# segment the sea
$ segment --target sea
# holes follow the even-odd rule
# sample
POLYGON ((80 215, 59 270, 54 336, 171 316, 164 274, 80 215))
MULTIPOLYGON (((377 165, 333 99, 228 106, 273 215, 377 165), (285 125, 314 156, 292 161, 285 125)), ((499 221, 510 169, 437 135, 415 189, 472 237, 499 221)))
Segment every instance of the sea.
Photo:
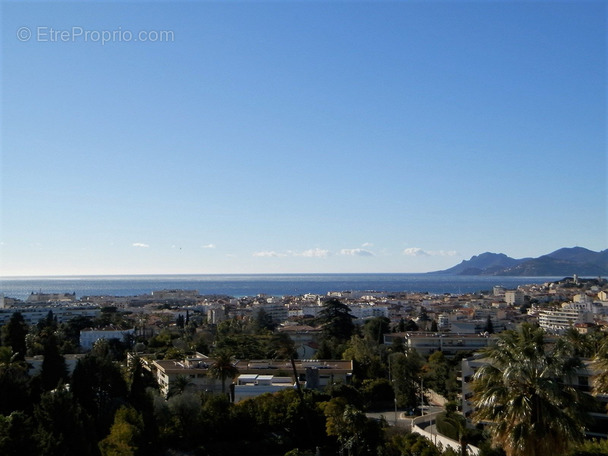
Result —
POLYGON ((515 277, 493 276, 460 276, 428 273, 422 274, 388 273, 386 274, 252 274, 204 275, 146 275, 23 277, 0 277, 0 293, 5 297, 15 298, 25 300, 32 292, 53 293, 75 293, 77 298, 85 296, 135 296, 167 289, 196 290, 202 295, 226 295, 235 297, 252 296, 263 294, 272 296, 301 295, 309 293, 324 295, 331 291, 427 292, 431 294, 463 294, 490 290, 495 286, 502 286, 508 289, 515 289, 518 285, 539 284, 559 280, 564 277, 515 277))

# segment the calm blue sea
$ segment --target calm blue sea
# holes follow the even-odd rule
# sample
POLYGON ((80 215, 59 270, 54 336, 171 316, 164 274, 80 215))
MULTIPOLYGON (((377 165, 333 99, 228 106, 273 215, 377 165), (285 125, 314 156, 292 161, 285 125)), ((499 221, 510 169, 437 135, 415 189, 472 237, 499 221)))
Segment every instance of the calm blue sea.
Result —
POLYGON ((511 289, 523 284, 542 283, 559 279, 563 277, 513 277, 455 276, 436 274, 268 274, 248 275, 157 275, 135 276, 93 276, 0 278, 0 292, 6 297, 25 299, 31 292, 62 293, 76 293, 77 297, 90 295, 115 296, 133 296, 165 289, 175 289, 196 290, 202 295, 221 294, 237 297, 256 295, 262 293, 275 296, 292 295, 299 295, 308 293, 325 294, 330 291, 360 290, 419 292, 460 294, 491 289, 496 284, 511 289))

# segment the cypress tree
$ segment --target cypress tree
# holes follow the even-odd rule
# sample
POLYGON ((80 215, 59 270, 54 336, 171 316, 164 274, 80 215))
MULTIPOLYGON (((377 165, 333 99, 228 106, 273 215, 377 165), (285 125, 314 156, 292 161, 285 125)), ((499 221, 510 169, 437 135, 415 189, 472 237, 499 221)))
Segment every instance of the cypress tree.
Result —
POLYGON ((66 380, 68 376, 67 368, 64 357, 59 352, 57 337, 52 332, 44 339, 44 348, 42 368, 40 375, 41 379, 42 391, 49 391, 55 389, 60 382, 66 380))
POLYGON ((15 312, 5 327, 4 332, 3 344, 11 347, 17 361, 24 361, 26 354, 26 343, 25 339, 28 331, 28 328, 23 316, 20 312, 15 312))

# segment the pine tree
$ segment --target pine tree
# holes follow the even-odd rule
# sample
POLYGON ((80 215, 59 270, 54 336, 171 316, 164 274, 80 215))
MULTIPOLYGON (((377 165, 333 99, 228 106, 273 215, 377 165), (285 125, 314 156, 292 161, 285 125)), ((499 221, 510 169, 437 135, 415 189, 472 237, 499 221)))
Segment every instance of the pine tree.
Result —
POLYGON ((324 302, 323 308, 319 313, 317 320, 322 327, 324 335, 335 339, 340 342, 344 342, 350 339, 353 334, 355 329, 353 321, 354 318, 351 314, 349 306, 334 298, 331 298, 324 302))

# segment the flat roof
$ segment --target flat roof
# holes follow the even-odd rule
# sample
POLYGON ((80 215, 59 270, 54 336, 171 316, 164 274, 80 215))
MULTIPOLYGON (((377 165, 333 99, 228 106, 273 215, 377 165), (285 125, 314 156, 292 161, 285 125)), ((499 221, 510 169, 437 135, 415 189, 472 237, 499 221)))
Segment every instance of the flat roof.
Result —
POLYGON ((238 376, 239 381, 240 380, 246 380, 244 381, 250 380, 252 381, 257 379, 258 378, 258 374, 242 374, 238 376))

